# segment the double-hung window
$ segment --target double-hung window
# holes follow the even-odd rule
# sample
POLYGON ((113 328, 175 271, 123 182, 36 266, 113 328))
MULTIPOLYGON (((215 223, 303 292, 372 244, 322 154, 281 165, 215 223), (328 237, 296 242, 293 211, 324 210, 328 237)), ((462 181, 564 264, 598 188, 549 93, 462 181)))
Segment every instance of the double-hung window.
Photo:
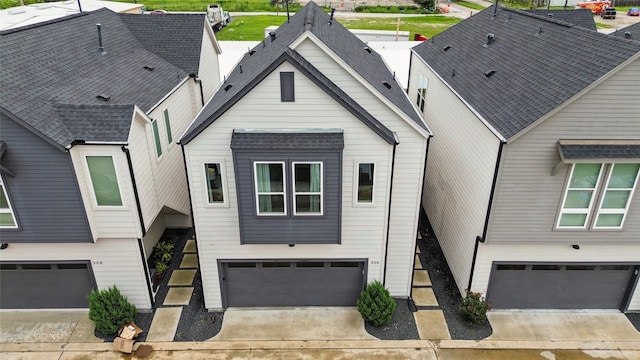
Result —
POLYGON ((3 181, 0 175, 0 228, 17 228, 17 223, 14 215, 12 209, 6 189, 3 181))
POLYGON ((285 162, 255 162, 254 166, 256 201, 256 207, 258 215, 286 215, 286 191, 285 162))
POLYGON ((322 162, 293 162, 292 165, 294 184, 293 194, 294 198, 294 215, 322 215, 323 210, 322 207, 322 162))
POLYGON ((623 225, 638 179, 640 164, 624 163, 607 164, 603 163, 574 163, 571 167, 570 178, 564 193, 561 210, 558 219, 557 228, 564 229, 585 229, 590 227, 594 229, 620 229, 623 225))

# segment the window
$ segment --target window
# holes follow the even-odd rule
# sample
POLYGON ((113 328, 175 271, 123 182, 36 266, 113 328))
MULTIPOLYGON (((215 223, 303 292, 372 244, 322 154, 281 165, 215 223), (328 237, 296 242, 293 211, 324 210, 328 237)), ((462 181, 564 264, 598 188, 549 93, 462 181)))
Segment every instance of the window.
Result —
POLYGON ((17 228, 17 223, 15 217, 13 213, 11 205, 8 199, 9 199, 2 177, 0 177, 0 228, 17 228))
POLYGON ((167 134, 167 138, 168 144, 171 144, 172 142, 172 134, 170 121, 168 109, 165 109, 163 114, 164 116, 166 130, 167 134))
POLYGON ((225 198, 223 189, 223 185, 221 169, 221 163, 206 163, 204 165, 206 180, 208 200, 208 204, 225 204, 225 198))
POLYGON ((153 132, 155 143, 156 150, 157 154, 157 157, 160 157, 162 154, 162 150, 159 132, 157 121, 158 120, 153 120, 152 122, 153 132))
POLYGON ((294 72, 281 72, 280 75, 281 97, 281 102, 291 102, 295 101, 294 82, 294 72))
POLYGON ((418 78, 417 91, 417 100, 416 104, 417 104, 421 111, 424 111, 425 101, 426 97, 426 93, 428 85, 428 79, 424 74, 420 73, 418 78))
POLYGON ((316 162, 306 163, 300 162, 292 162, 294 185, 293 197, 294 195, 294 215, 322 215, 322 162, 316 162))
POLYGON ((86 160, 90 177, 94 192, 95 199, 98 206, 123 206, 116 172, 112 156, 86 156, 86 160))
POLYGON ((595 220, 592 224, 593 229, 618 229, 622 227, 626 213, 638 179, 640 164, 610 164, 588 163, 577 163, 572 165, 569 183, 565 192, 557 227, 562 228, 584 229, 588 227, 595 212, 595 220), (596 203, 600 203, 595 211, 596 203))
POLYGON ((373 204, 374 173, 374 163, 358 163, 357 168, 358 172, 357 181, 357 204, 373 204))
POLYGON ((284 162, 254 162, 256 197, 256 206, 258 215, 286 215, 285 174, 285 166, 284 162))
POLYGON ((638 179, 640 164, 614 164, 611 168, 604 190, 596 217, 594 228, 620 228, 623 224, 634 189, 638 179))

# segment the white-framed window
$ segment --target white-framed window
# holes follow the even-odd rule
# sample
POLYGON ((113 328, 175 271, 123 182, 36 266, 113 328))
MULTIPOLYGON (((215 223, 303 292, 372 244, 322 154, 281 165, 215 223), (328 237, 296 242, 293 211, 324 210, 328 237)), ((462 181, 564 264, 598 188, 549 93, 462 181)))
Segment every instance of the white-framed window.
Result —
POLYGON ((323 173, 322 162, 292 162, 293 180, 293 211, 294 215, 323 215, 323 173))
POLYGON ((17 223, 9 198, 2 176, 0 176, 0 228, 18 228, 17 223))
POLYGON ((162 149, 161 142, 158 125, 157 120, 153 119, 155 120, 152 120, 152 126, 155 145, 157 157, 159 158, 162 154, 162 149))
POLYGON ((226 205, 227 203, 226 182, 224 176, 224 169, 223 162, 208 162, 203 164, 204 168, 205 182, 207 198, 207 203, 210 205, 226 205))
POLYGON ((617 163, 610 166, 607 180, 603 187, 603 191, 593 227, 596 229, 618 229, 622 227, 639 177, 640 164, 617 163))
POLYGON ((119 207, 123 206, 120 188, 117 174, 112 155, 107 155, 95 156, 86 154, 85 159, 93 191, 93 197, 97 206, 104 207, 119 207))
POLYGON ((173 141, 169 114, 168 109, 163 110, 163 114, 165 125, 167 136, 167 141, 169 145, 171 145, 173 141))
POLYGON ((428 79, 423 73, 419 73, 418 77, 417 90, 417 94, 416 103, 420 110, 421 111, 423 112, 424 110, 426 98, 426 94, 428 85, 428 79))
POLYGON ((375 171, 375 163, 371 162, 356 162, 356 182, 355 203, 361 205, 366 204, 370 205, 374 203, 374 193, 375 171))
POLYGON ((570 177, 564 193, 556 228, 561 229, 618 229, 622 228, 638 179, 640 164, 632 164, 622 163, 614 164, 592 163, 576 163, 571 165, 570 177))
POLYGON ((286 189, 285 162, 280 161, 278 162, 254 162, 254 171, 257 215, 286 215, 286 189))

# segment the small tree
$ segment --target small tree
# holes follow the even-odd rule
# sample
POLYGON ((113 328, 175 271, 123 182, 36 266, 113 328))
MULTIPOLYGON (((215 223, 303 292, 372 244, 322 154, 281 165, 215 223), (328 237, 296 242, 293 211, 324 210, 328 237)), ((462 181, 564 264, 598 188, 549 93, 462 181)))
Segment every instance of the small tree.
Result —
POLYGON ((433 9, 435 5, 435 0, 413 0, 419 7, 424 9, 429 10, 433 9))
POLYGON ((98 291, 94 290, 86 297, 89 303, 89 317, 94 323, 97 330, 104 335, 115 335, 121 326, 127 323, 135 321, 137 311, 136 307, 129 302, 120 292, 115 285, 112 287, 98 291))
POLYGON ((372 323, 377 326, 385 325, 390 321, 392 317, 397 305, 394 299, 390 296, 389 291, 377 280, 367 285, 365 291, 362 291, 360 297, 357 302, 357 308, 364 320, 372 323))

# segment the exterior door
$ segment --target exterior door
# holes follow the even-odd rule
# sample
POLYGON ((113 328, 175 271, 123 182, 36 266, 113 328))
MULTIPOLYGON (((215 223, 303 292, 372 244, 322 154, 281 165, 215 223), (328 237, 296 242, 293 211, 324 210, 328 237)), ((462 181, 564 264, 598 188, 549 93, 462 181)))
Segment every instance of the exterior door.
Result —
POLYGON ((96 287, 88 262, 22 263, 8 263, 2 262, 0 266, 0 306, 4 309, 52 309, 75 308, 89 308, 86 296, 96 287))
POLYGON ((316 261, 300 260, 275 260, 258 262, 250 261, 221 261, 219 265, 221 270, 221 282, 223 289, 224 307, 268 307, 291 306, 355 306, 358 298, 365 285, 365 261, 334 261, 320 260, 316 261))
POLYGON ((626 306, 625 302, 628 293, 635 283, 638 265, 628 264, 539 264, 494 264, 492 271, 487 298, 495 309, 621 309, 626 306))

